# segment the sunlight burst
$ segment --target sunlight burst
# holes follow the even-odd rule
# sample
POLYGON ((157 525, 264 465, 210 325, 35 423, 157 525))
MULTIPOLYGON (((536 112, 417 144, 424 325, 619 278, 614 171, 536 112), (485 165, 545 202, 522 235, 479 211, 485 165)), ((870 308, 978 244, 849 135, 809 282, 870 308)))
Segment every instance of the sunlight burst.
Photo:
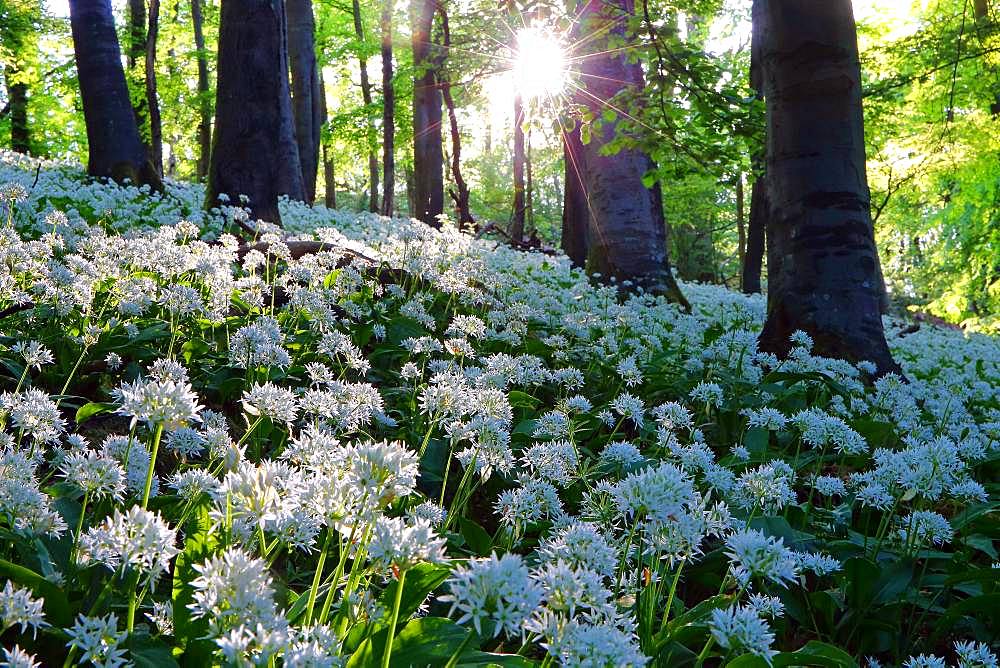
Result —
POLYGON ((515 90, 526 99, 557 95, 563 90, 567 81, 568 70, 564 48, 558 37, 549 31, 533 27, 518 30, 516 37, 516 50, 513 56, 513 74, 515 90))

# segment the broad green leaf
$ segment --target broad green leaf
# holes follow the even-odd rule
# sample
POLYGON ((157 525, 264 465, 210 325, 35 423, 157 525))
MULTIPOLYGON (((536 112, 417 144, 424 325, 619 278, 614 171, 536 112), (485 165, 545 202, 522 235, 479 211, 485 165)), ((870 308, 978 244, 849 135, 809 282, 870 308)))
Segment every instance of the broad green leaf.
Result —
POLYGON ((103 413, 114 411, 116 407, 113 403, 89 402, 81 406, 76 412, 75 420, 78 425, 81 424, 93 416, 103 413))
POLYGON ((462 535, 473 552, 480 556, 488 556, 492 550, 492 538, 481 526, 474 521, 463 517, 460 521, 462 535))

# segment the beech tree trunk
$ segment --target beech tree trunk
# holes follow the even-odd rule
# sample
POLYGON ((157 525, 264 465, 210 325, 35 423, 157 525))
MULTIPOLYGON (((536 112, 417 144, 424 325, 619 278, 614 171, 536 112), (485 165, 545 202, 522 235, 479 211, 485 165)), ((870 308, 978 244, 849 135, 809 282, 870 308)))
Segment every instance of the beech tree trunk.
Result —
POLYGON ((137 184, 147 184, 158 190, 162 189, 162 184, 148 157, 137 127, 121 62, 121 53, 115 29, 110 0, 70 0, 69 4, 74 50, 88 139, 88 172, 91 176, 110 178, 120 183, 127 180, 137 184))
POLYGON ((199 108, 198 142, 199 150, 197 165, 197 180, 203 180, 207 177, 211 150, 211 103, 209 83, 208 62, 203 31, 202 0, 191 0, 191 7, 194 37, 197 53, 196 57, 198 74, 197 85, 199 108))
POLYGON ((239 204, 241 193, 249 198, 248 207, 252 217, 280 224, 278 197, 282 194, 298 200, 305 199, 297 145, 294 134, 288 76, 288 63, 285 45, 285 14, 282 0, 226 0, 222 5, 220 20, 216 117, 206 202, 211 206, 219 205, 219 195, 226 194, 231 204, 239 204))
MULTIPOLYGON (((583 189, 588 202, 590 228, 587 270, 600 273, 603 280, 630 281, 635 285, 687 306, 670 269, 666 245, 666 228, 659 189, 644 186, 643 177, 655 167, 649 156, 637 148, 624 148, 611 155, 605 155, 602 148, 614 140, 618 121, 602 122, 582 151, 581 169, 583 189)), ((591 53, 585 56, 580 64, 584 89, 582 100, 589 106, 594 117, 600 117, 607 108, 606 103, 626 88, 642 92, 644 83, 641 65, 630 61, 625 49, 611 47, 611 42, 629 45, 635 37, 627 32, 624 17, 633 14, 633 0, 615 0, 611 2, 588 0, 581 14, 585 34, 602 36, 589 42, 591 53)))
MULTIPOLYGON (((368 123, 368 137, 369 151, 368 155, 370 188, 369 199, 369 210, 373 212, 379 212, 378 182, 379 178, 377 156, 377 149, 376 130, 370 117, 368 123)), ((371 87, 367 66, 367 59, 364 55, 359 57, 361 90, 364 103, 366 107, 366 115, 371 113, 373 102, 371 87)), ((352 0, 355 33, 360 42, 364 42, 364 35, 361 17, 361 10, 359 0, 352 0)))
MULTIPOLYGON (((30 153, 30 130, 28 117, 29 85, 27 79, 26 65, 34 59, 37 46, 31 17, 16 10, 9 12, 0 26, 0 44, 8 51, 11 56, 3 70, 7 93, 7 103, 0 113, 0 119, 9 112, 11 125, 11 147, 13 151, 25 154, 30 153)), ((40 10, 33 10, 32 15, 40 10)))
POLYGON ((515 93, 514 98, 513 133, 513 209, 509 235, 516 243, 523 240, 525 229, 525 146, 523 125, 525 119, 523 101, 520 93, 515 93))
POLYGON ((381 208, 382 215, 391 217, 394 212, 395 163, 395 145, 394 141, 395 119, 395 95, 393 79, 392 15, 393 7, 393 0, 382 0, 380 25, 383 99, 383 192, 381 208))
POLYGON ((562 220, 561 247, 574 265, 581 268, 585 266, 589 248, 588 240, 590 224, 590 218, 584 182, 583 149, 580 124, 571 120, 572 126, 569 130, 564 128, 562 132, 564 155, 564 190, 562 220))
POLYGON ((413 215, 429 225, 440 227, 438 216, 443 213, 444 204, 441 95, 437 84, 435 47, 431 40, 431 30, 436 7, 436 0, 412 0, 411 5, 412 46, 414 67, 413 118, 414 153, 412 174, 413 182, 413 215))
POLYGON ((474 223, 469 206, 470 193, 461 171, 461 137, 456 114, 455 105, 451 92, 451 84, 449 76, 444 70, 443 62, 449 53, 450 45, 450 32, 447 13, 442 3, 439 7, 442 27, 442 51, 437 66, 441 92, 448 114, 452 149, 451 162, 451 174, 457 190, 449 190, 457 209, 459 224, 474 223))
POLYGON ((770 203, 766 226, 768 245, 768 314, 760 339, 760 349, 784 356, 791 347, 789 336, 798 329, 813 337, 815 354, 852 361, 871 360, 881 374, 899 370, 886 344, 881 317, 881 273, 870 213, 870 196, 866 178, 860 72, 855 24, 850 0, 788 0, 765 3, 753 18, 763 21, 760 70, 767 107, 767 187, 770 203))
POLYGON ((321 125, 325 121, 320 115, 320 90, 315 48, 315 22, 311 0, 286 0, 286 6, 288 55, 290 64, 291 76, 292 109, 304 189, 305 201, 310 203, 314 202, 318 169, 321 125))
POLYGON ((736 219, 738 239, 738 265, 740 268, 740 285, 742 290, 742 269, 745 263, 746 255, 746 236, 745 213, 745 200, 743 178, 743 174, 738 172, 735 185, 736 205, 736 219))
POLYGON ((27 155, 30 151, 30 130, 28 120, 28 85, 23 82, 17 81, 18 71, 11 67, 7 67, 6 74, 9 102, 9 108, 11 127, 11 147, 13 151, 27 155))
POLYGON ((150 153, 150 159, 158 174, 162 177, 163 171, 162 125, 157 93, 157 84, 155 68, 160 4, 159 0, 149 0, 148 29, 144 54, 145 62, 145 87, 146 105, 148 112, 149 134, 148 149, 150 153))
POLYGON ((765 175, 761 174, 757 178, 752 186, 749 219, 747 229, 746 250, 742 265, 741 288, 745 294, 761 293, 761 278, 763 259, 765 248, 765 234, 768 206, 765 175))

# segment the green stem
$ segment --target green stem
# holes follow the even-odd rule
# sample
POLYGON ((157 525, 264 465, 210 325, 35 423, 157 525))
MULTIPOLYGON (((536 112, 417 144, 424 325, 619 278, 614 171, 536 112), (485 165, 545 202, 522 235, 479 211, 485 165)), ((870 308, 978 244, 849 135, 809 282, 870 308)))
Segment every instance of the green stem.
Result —
POLYGON ((305 615, 304 626, 309 626, 311 622, 314 608, 317 598, 323 572, 327 555, 332 538, 333 530, 327 525, 326 534, 323 546, 317 561, 317 565, 309 595, 305 615))
POLYGON ((392 613, 390 621, 382 663, 382 668, 389 668, 391 653, 395 635, 402 595, 406 574, 406 570, 401 570, 399 573, 398 583, 395 594, 392 613))
POLYGON ((147 473, 141 505, 143 509, 147 509, 148 501, 150 496, 156 460, 158 452, 159 446, 163 431, 163 425, 159 422, 155 428, 151 450, 149 467, 147 473))
POLYGON ((85 492, 81 507, 80 514, 75 530, 72 543, 69 562, 71 565, 75 564, 79 540, 89 499, 89 490, 85 492))

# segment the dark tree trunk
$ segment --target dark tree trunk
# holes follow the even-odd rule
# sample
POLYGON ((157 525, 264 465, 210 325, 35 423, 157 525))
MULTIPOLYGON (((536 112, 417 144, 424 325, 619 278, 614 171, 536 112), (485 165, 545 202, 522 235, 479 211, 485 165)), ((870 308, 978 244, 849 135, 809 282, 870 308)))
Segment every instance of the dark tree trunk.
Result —
MULTIPOLYGON (((367 132, 369 149, 368 156, 370 189, 369 198, 369 210, 373 212, 379 212, 378 184, 379 178, 379 172, 378 168, 376 130, 370 117, 367 126, 367 132)), ((364 54, 359 57, 361 91, 366 110, 366 115, 370 115, 373 104, 370 81, 367 66, 367 58, 364 54)), ((355 32, 359 41, 363 43, 365 38, 362 23, 361 10, 359 0, 353 0, 353 16, 355 32)))
POLYGON ((416 191, 414 174, 412 166, 406 165, 404 168, 404 173, 407 197, 407 212, 410 217, 416 217, 416 191))
POLYGON ((305 202, 314 202, 319 159, 320 131, 323 120, 319 114, 319 77, 315 49, 315 24, 311 0, 285 0, 288 34, 287 44, 291 75, 292 108, 305 197, 305 202))
POLYGON ((742 289, 742 269, 745 263, 746 253, 745 200, 743 178, 743 174, 738 172, 736 180, 736 219, 738 239, 738 265, 740 268, 740 285, 742 289))
POLYGON ((444 58, 449 54, 450 44, 450 32, 447 13, 442 3, 439 7, 441 18, 443 39, 441 56, 438 65, 438 74, 442 96, 448 113, 452 148, 451 163, 451 174, 456 187, 456 191, 450 191, 451 196, 455 203, 458 216, 459 223, 463 224, 475 222, 471 214, 469 206, 470 193, 461 171, 461 139, 454 102, 451 92, 450 78, 444 70, 443 63, 444 58))
MULTIPOLYGON (((615 139, 618 122, 602 122, 583 149, 582 170, 584 190, 589 201, 590 229, 587 267, 589 271, 599 272, 604 279, 632 280, 633 284, 687 306, 671 272, 666 246, 666 226, 658 187, 647 188, 642 180, 655 166, 649 156, 637 148, 624 148, 611 155, 604 155, 603 148, 615 139)), ((632 15, 632 0, 621 0, 605 3, 600 0, 588 0, 582 14, 584 29, 590 34, 603 36, 590 42, 592 53, 584 57, 580 67, 583 75, 584 100, 596 118, 606 110, 605 102, 626 89, 640 93, 644 87, 641 65, 630 61, 624 49, 611 48, 611 42, 629 44, 634 38, 627 31, 623 15, 632 15)))
POLYGON ((573 127, 562 132, 564 155, 564 190, 562 222, 561 247, 574 265, 581 268, 585 267, 589 246, 588 241, 590 225, 588 205, 584 182, 583 147, 579 122, 569 121, 573 127))
POLYGON ((158 190, 162 189, 162 183, 150 162, 140 137, 130 102, 128 89, 121 63, 121 54, 115 29, 110 0, 69 0, 75 57, 88 138, 88 172, 91 176, 112 178, 120 183, 127 179, 138 184, 148 184, 158 190))
POLYGON ((5 71, 9 98, 9 110, 11 126, 11 147, 13 151, 27 155, 30 151, 30 130, 28 120, 28 84, 16 80, 20 73, 13 67, 9 66, 5 71))
MULTIPOLYGON (((324 176, 324 203, 326 207, 333 209, 337 207, 335 173, 335 168, 329 137, 324 138, 321 131, 322 153, 324 176)), ((325 84, 322 73, 322 68, 318 68, 320 116, 325 124, 328 118, 326 99, 325 84)))
POLYGON ((531 149, 531 134, 530 127, 526 137, 525 158, 525 169, 526 181, 525 185, 526 201, 526 230, 530 239, 536 233, 534 214, 534 190, 533 173, 531 149))
POLYGON ((411 0, 412 45, 414 68, 413 118, 414 154, 412 175, 413 181, 413 215, 429 225, 440 227, 438 216, 443 213, 444 204, 441 95, 437 85, 435 48, 431 41, 431 31, 436 5, 435 0, 411 0))
POLYGON ((742 265, 741 288, 745 294, 761 293, 761 278, 763 259, 765 248, 765 234, 768 211, 767 185, 765 175, 761 174, 757 178, 752 186, 749 219, 747 232, 746 251, 742 265))
POLYGON ((151 155, 151 148, 148 141, 150 133, 147 96, 145 94, 145 78, 143 72, 147 47, 147 25, 146 0, 128 0, 128 47, 126 55, 127 70, 126 74, 132 108, 140 137, 146 147, 147 155, 151 155))
POLYGON ((163 171, 162 148, 162 127, 160 111, 157 94, 157 84, 155 68, 160 4, 158 0, 149 0, 148 28, 145 53, 145 91, 148 114, 149 132, 149 138, 148 149, 152 163, 158 174, 162 176, 163 171))
POLYGON ((515 242, 519 242, 523 239, 525 230, 525 146, 523 125, 525 119, 523 101, 519 93, 515 93, 514 98, 513 133, 513 210, 509 234, 515 242))
POLYGON ((760 349, 784 356, 790 349, 789 336, 798 329, 807 332, 815 342, 815 354, 852 361, 871 360, 881 374, 899 370, 886 343, 881 318, 880 265, 870 215, 870 195, 866 179, 860 73, 855 24, 850 0, 788 0, 766 3, 754 19, 763 19, 760 70, 767 107, 767 184, 770 203, 766 226, 768 245, 768 314, 760 339, 760 349))
POLYGON ((382 215, 391 217, 394 212, 395 168, 395 95, 393 79, 392 14, 394 3, 390 0, 382 0, 380 27, 381 33, 381 50, 383 97, 383 193, 381 209, 382 215))
POLYGON ((282 0, 225 0, 220 17, 216 119, 206 201, 210 207, 219 204, 219 194, 226 194, 231 204, 238 204, 241 193, 249 197, 248 207, 252 217, 281 224, 277 198, 282 194, 298 200, 304 199, 303 183, 292 118, 284 24, 285 14, 282 0))
POLYGON ((198 141, 199 151, 197 166, 197 178, 202 181, 207 177, 211 150, 211 104, 208 68, 208 56, 206 52, 203 30, 202 0, 191 0, 191 8, 195 43, 197 51, 197 68, 198 72, 197 85, 199 109, 198 141))

